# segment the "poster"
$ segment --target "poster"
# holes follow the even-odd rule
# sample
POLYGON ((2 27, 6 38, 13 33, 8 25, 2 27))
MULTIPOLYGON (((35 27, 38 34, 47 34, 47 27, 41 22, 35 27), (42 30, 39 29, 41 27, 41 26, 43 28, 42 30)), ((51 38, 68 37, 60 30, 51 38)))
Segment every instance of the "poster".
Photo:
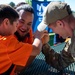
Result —
MULTIPOLYGON (((32 0, 32 6, 34 9, 34 14, 35 12, 34 16, 35 14, 34 19, 34 21, 32 26, 33 30, 34 33, 37 29, 37 27, 42 20, 43 13, 45 8, 48 4, 50 1, 40 1, 32 0)), ((52 30, 47 27, 46 30, 48 30, 48 32, 52 32, 52 30)))

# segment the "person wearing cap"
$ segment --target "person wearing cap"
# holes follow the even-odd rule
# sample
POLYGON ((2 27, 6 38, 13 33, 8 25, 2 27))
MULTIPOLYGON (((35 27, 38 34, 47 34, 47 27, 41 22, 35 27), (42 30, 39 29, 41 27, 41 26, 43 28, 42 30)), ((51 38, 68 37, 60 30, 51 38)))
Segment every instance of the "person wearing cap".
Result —
POLYGON ((53 49, 51 49, 50 45, 48 43, 44 44, 42 48, 42 52, 45 56, 45 59, 48 64, 52 66, 58 70, 62 70, 67 67, 74 62, 75 62, 75 19, 70 7, 67 3, 63 2, 50 2, 47 6, 45 10, 43 15, 43 19, 41 24, 39 25, 41 26, 42 23, 42 27, 43 26, 44 26, 46 25, 53 30, 53 32, 60 35, 61 36, 63 36, 61 37, 65 39, 69 37, 72 38, 67 41, 66 42, 66 43, 63 49, 60 53, 55 52, 53 49))

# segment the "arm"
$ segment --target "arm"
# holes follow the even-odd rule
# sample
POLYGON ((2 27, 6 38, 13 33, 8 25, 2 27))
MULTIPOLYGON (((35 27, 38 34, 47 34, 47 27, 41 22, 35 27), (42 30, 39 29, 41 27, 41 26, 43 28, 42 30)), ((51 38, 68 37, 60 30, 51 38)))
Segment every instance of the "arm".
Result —
POLYGON ((44 44, 42 48, 42 51, 45 56, 46 62, 52 66, 53 67, 59 70, 61 70, 66 67, 70 65, 70 64, 74 62, 74 60, 70 52, 68 51, 70 43, 68 42, 67 42, 64 48, 61 52, 60 54, 55 52, 53 49, 51 49, 49 44, 44 44))
POLYGON ((42 46, 41 38, 42 36, 42 32, 38 32, 38 30, 35 35, 35 38, 32 45, 33 47, 32 53, 31 53, 30 57, 29 57, 27 62, 25 66, 23 67, 24 66, 20 66, 18 65, 15 70, 16 73, 23 71, 23 69, 24 69, 31 64, 34 59, 35 59, 36 55, 38 55, 40 53, 42 46))
POLYGON ((39 54, 41 50, 42 46, 42 43, 41 38, 43 37, 44 33, 45 32, 42 32, 36 31, 34 34, 35 37, 34 38, 33 45, 32 43, 33 49, 31 55, 31 56, 35 56, 39 54))
MULTIPOLYGON (((42 35, 40 38, 40 34, 42 34, 44 32, 44 34, 45 36, 44 36, 43 35, 42 41, 42 43, 44 43, 43 39, 45 39, 46 36, 47 39, 46 35, 47 37, 48 33, 45 32, 47 31, 45 31, 42 32, 41 33, 37 31, 35 35, 35 38, 33 44, 34 48, 33 46, 34 51, 33 49, 32 53, 28 59, 27 63, 26 63, 25 67, 21 66, 17 66, 15 70, 16 73, 23 71, 23 69, 24 69, 32 63, 32 62, 35 58, 37 54, 39 54, 42 48, 41 43, 39 43, 41 40, 42 35), (39 45, 39 49, 38 47, 39 45), (40 48, 40 46, 41 46, 41 47, 40 48)), ((48 40, 45 41, 48 42, 48 40)))
POLYGON ((42 48, 42 44, 46 43, 46 42, 48 42, 49 40, 48 39, 49 39, 48 32, 45 30, 40 32, 38 30, 34 33, 34 40, 32 45, 33 45, 33 50, 31 56, 33 56, 33 55, 35 56, 39 54, 42 48), (40 42, 42 42, 40 43, 40 42), (48 38, 48 39, 47 39, 48 38), (43 41, 44 40, 44 41, 43 41), (37 54, 36 53, 37 53, 37 54))

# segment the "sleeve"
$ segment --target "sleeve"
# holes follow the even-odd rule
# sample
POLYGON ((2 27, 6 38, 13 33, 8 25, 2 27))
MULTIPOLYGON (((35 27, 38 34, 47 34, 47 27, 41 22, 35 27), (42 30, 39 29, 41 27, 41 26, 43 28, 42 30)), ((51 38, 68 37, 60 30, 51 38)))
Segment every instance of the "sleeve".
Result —
POLYGON ((29 57, 30 57, 32 51, 32 47, 33 48, 31 44, 19 42, 16 38, 11 38, 8 43, 8 51, 9 57, 12 63, 17 65, 24 66, 25 66, 27 62, 29 57))
POLYGON ((69 42, 67 42, 64 48, 60 53, 60 54, 56 52, 52 49, 51 49, 49 44, 44 44, 42 48, 42 52, 45 56, 45 59, 47 63, 58 70, 61 70, 65 68, 70 65, 70 64, 74 62, 74 58, 72 57, 71 52, 70 54, 68 50, 69 48, 69 44, 70 46, 69 42))

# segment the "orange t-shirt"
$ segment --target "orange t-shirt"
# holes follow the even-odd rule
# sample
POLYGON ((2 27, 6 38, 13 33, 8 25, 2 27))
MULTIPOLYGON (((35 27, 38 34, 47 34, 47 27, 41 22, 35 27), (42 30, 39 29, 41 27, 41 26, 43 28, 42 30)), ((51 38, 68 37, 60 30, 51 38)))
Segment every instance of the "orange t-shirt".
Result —
POLYGON ((18 41, 15 37, 16 36, 11 35, 9 36, 0 36, 0 74, 8 70, 11 65, 14 64, 16 65, 25 66, 30 55, 32 51, 32 47, 33 48, 31 44, 26 43, 26 44, 18 41))
MULTIPOLYGON (((32 29, 30 29, 29 34, 30 35, 19 41, 22 41, 22 42, 32 44, 33 42, 33 36, 32 29)), ((15 35, 15 37, 19 40, 19 36, 17 32, 15 35)))
POLYGON ((32 30, 31 28, 29 33, 30 37, 26 37, 23 42, 31 44, 33 43, 33 37, 32 30))

